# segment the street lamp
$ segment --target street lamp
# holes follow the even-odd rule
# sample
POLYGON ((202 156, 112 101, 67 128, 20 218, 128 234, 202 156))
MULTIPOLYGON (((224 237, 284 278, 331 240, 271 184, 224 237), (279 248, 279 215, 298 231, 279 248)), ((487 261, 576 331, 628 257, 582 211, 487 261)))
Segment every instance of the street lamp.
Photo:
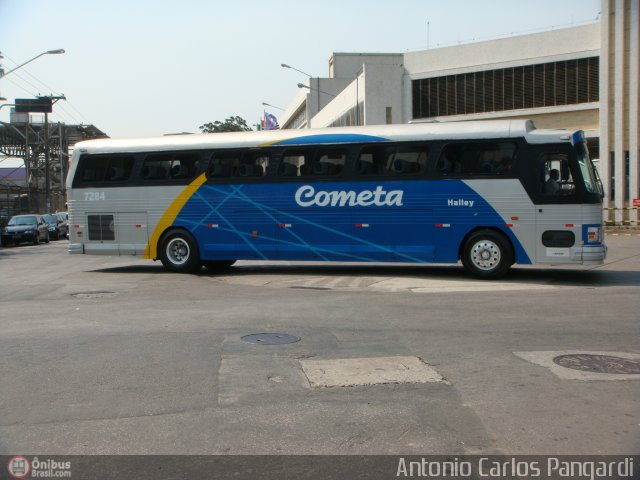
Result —
POLYGON ((281 67, 285 68, 292 69, 309 77, 309 78, 313 78, 312 77, 311 75, 296 68, 286 64, 282 63, 281 66, 281 67))
POLYGON ((282 108, 265 102, 262 102, 262 105, 278 109, 284 111, 286 110, 282 108))
POLYGON ((66 50, 62 49, 57 49, 53 50, 50 50, 43 52, 36 56, 23 63, 12 69, 6 72, 0 72, 0 78, 2 78, 29 63, 44 55, 51 54, 64 54, 66 50))
POLYGON ((309 86, 301 83, 299 83, 297 84, 298 88, 305 88, 310 90, 314 90, 320 93, 331 96, 332 97, 336 97, 337 95, 326 92, 309 86))
MULTIPOLYGON (((49 141, 48 118, 48 114, 45 110, 44 140, 45 166, 45 192, 46 206, 48 213, 51 209, 50 187, 49 170, 49 162, 50 148, 49 141)), ((65 53, 65 49, 54 49, 52 50, 48 50, 41 53, 21 64, 6 72, 0 69, 0 79, 5 77, 9 74, 19 69, 42 56, 47 55, 56 55, 65 53)), ((28 179, 29 166, 28 163, 29 162, 28 153, 29 149, 28 142, 28 138, 26 138, 25 165, 28 179)), ((56 100, 65 99, 64 95, 57 97, 49 97, 56 100)), ((29 182, 27 181, 28 197, 30 202, 29 182)), ((27 123, 26 132, 28 137, 28 121, 27 123)))

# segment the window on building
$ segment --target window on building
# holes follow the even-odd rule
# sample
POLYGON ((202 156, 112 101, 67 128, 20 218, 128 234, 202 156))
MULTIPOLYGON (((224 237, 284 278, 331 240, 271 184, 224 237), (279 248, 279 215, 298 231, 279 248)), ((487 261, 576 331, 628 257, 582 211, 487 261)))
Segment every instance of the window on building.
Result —
POLYGON ((595 102, 599 101, 599 56, 581 59, 547 63, 509 68, 414 80, 412 85, 413 103, 413 118, 425 118, 519 109, 595 102))

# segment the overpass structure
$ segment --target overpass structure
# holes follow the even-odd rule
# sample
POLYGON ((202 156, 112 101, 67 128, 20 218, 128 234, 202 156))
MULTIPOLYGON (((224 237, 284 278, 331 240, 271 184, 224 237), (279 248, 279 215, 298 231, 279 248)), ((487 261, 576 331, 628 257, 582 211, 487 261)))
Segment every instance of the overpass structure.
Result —
POLYGON ((62 123, 33 123, 28 116, 12 115, 11 123, 0 122, 0 168, 3 158, 18 158, 24 161, 24 179, 18 179, 15 174, 6 173, 0 176, 0 216, 10 216, 20 213, 43 213, 46 208, 46 191, 49 191, 52 212, 65 210, 66 199, 64 185, 69 162, 74 146, 77 142, 97 138, 106 138, 106 134, 93 125, 69 125, 62 123))

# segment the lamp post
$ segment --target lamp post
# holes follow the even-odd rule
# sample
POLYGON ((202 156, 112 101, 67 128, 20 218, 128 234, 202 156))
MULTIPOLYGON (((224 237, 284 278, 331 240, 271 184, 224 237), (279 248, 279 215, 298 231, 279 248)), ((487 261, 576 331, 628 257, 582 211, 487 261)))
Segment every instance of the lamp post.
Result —
POLYGON ((311 79, 312 77, 311 75, 305 72, 298 69, 287 64, 282 63, 281 66, 281 67, 285 68, 292 69, 307 76, 311 79))
POLYGON ((320 93, 331 96, 332 97, 336 97, 336 95, 320 90, 316 88, 311 87, 301 83, 299 83, 297 84, 298 88, 303 88, 311 90, 314 90, 320 93))
POLYGON ((279 110, 284 111, 285 109, 265 102, 262 102, 262 105, 278 109, 279 110))
MULTIPOLYGON (((46 208, 49 213, 51 209, 49 167, 50 156, 48 115, 45 111, 45 123, 44 127, 45 147, 45 190, 46 208)), ((23 67, 44 55, 56 55, 65 53, 65 49, 55 49, 45 51, 39 54, 6 72, 0 70, 0 79, 23 67)), ((28 173, 29 169, 28 163, 29 161, 29 156, 28 152, 29 146, 27 141, 25 156, 25 162, 26 170, 28 173)), ((64 95, 60 97, 53 97, 51 98, 64 99, 64 95)), ((27 178, 27 188, 30 186, 27 178)), ((28 133, 28 126, 27 128, 27 135, 28 133)))
MULTIPOLYGON (((53 49, 55 50, 50 50, 43 52, 21 64, 6 72, 0 67, 0 79, 5 77, 11 73, 15 71, 29 63, 44 55, 51 54, 64 54, 66 50, 62 49, 53 49)), ((0 101, 6 101, 6 98, 0 96, 0 101)), ((4 58, 0 51, 0 59, 4 58)))
MULTIPOLYGON (((336 97, 336 95, 323 91, 318 88, 314 88, 298 82, 297 86, 302 89, 302 88, 317 92, 317 105, 318 103, 317 112, 321 111, 320 110, 320 93, 333 97, 336 97)), ((311 118, 307 118, 307 128, 311 128, 310 122, 311 118)), ((318 86, 319 84, 319 78, 318 80, 318 86)))
POLYGON ((64 54, 66 50, 62 49, 56 49, 54 50, 49 50, 41 53, 21 64, 6 72, 0 71, 0 78, 6 77, 6 76, 22 67, 44 55, 51 54, 64 54))
MULTIPOLYGON (((294 67, 287 64, 282 63, 280 67, 291 69, 303 74, 309 77, 309 88, 311 91, 311 82, 313 77, 309 74, 299 69, 294 67)), ((310 117, 309 113, 311 112, 307 109, 308 116, 307 121, 307 125, 310 129, 310 117)), ((320 100, 318 94, 317 105, 317 111, 320 112, 320 100)), ((320 79, 318 77, 316 80, 317 87, 316 90, 320 93, 319 87, 319 83, 320 79)), ((302 84, 298 84, 298 88, 303 88, 299 86, 302 84)))

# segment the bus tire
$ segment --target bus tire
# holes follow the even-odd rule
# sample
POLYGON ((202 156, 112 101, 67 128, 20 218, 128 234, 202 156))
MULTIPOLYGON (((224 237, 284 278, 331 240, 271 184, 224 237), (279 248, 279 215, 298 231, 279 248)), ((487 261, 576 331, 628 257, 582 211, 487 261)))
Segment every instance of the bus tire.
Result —
POLYGON ((237 260, 217 260, 215 261, 203 261, 202 263, 208 270, 212 271, 223 270, 228 268, 232 266, 237 260))
POLYGON ((501 233, 490 230, 481 230, 474 233, 468 238, 463 247, 462 260, 463 266, 469 273, 478 278, 485 279, 495 279, 504 276, 514 262, 514 256, 513 249, 508 239, 501 233))
POLYGON ((163 236, 159 244, 159 257, 164 267, 172 272, 185 273, 197 272, 201 267, 198 245, 194 237, 188 232, 184 230, 172 230, 163 236))

